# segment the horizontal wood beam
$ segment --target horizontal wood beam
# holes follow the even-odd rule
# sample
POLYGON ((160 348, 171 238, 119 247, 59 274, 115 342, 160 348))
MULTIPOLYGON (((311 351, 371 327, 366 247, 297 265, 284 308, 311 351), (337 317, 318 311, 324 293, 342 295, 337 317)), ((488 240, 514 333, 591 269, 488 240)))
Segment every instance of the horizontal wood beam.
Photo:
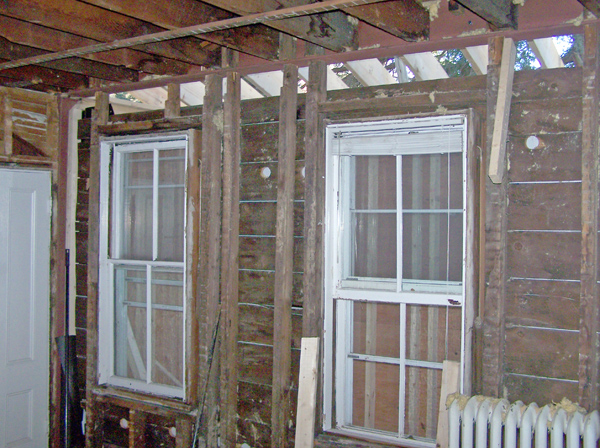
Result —
POLYGON ((399 0, 367 6, 359 6, 346 8, 342 8, 342 11, 389 33, 407 41, 415 41, 429 38, 429 32, 430 20, 429 13, 420 3, 415 0, 399 0))
POLYGON ((456 0, 462 5, 488 22, 498 28, 517 28, 517 5, 511 0, 456 0))
MULTIPOLYGON (((38 25, 37 24, 0 15, 0 34, 10 42, 53 52, 63 51, 72 48, 82 47, 99 43, 94 40, 38 25)), ((150 59, 147 53, 131 49, 119 49, 112 51, 82 55, 86 59, 93 60, 117 66, 122 66, 147 73, 161 75, 180 75, 189 72, 189 64, 183 62, 170 59, 155 57, 150 59)))
MULTIPOLYGON (((211 21, 231 18, 235 16, 224 10, 196 0, 178 0, 174 1, 152 0, 130 0, 126 1, 116 0, 82 0, 83 2, 118 13, 149 22, 170 30, 199 24, 211 21)), ((266 59, 277 59, 279 37, 277 31, 263 25, 254 25, 250 27, 239 28, 233 31, 220 31, 204 34, 201 39, 205 41, 201 46, 206 46, 209 42, 248 53, 266 59)))
MULTIPOLYGON (((229 29, 256 24, 307 16, 336 10, 344 6, 376 3, 384 0, 328 0, 318 3, 286 8, 262 13, 250 14, 246 16, 227 19, 170 31, 159 32, 150 34, 117 40, 110 42, 67 50, 51 54, 18 60, 0 64, 0 70, 35 64, 77 56, 123 48, 142 46, 146 44, 162 42, 185 37, 199 35, 219 30, 229 29)), ((2 3, 0 3, 0 12, 2 3)))
MULTIPOLYGON (((357 48, 357 24, 349 21, 346 15, 339 11, 332 11, 310 16, 293 17, 278 21, 270 21, 267 25, 292 36, 318 45, 333 51, 343 51, 357 48)), ((206 2, 218 7, 225 9, 241 16, 263 13, 292 7, 301 8, 308 5, 308 1, 300 0, 262 0, 258 2, 250 2, 246 0, 206 0, 206 2)))
MULTIPOLYGON (((0 2, 0 14, 17 19, 36 23, 43 17, 44 26, 102 42, 108 42, 150 35, 164 30, 148 23, 74 0, 24 0, 17 2, 0 2)), ((208 51, 197 44, 197 41, 189 39, 180 39, 176 41, 161 43, 147 39, 140 43, 137 49, 168 58, 183 61, 196 66, 207 66, 215 63, 216 57, 220 55, 220 51, 208 51)))
POLYGON ((597 17, 600 17, 600 0, 578 0, 582 5, 597 17))

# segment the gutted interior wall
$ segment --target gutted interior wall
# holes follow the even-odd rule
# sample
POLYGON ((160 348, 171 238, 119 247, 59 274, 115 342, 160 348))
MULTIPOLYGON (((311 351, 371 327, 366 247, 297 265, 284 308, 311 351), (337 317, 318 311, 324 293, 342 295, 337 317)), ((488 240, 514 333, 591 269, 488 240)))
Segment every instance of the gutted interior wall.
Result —
MULTIPOLYGON (((515 74, 509 128, 508 156, 509 164, 505 195, 498 197, 485 172, 485 119, 490 99, 486 77, 479 76, 330 92, 327 101, 319 105, 320 120, 368 119, 419 114, 442 114, 471 108, 482 124, 477 130, 484 176, 480 180, 480 214, 482 221, 478 307, 474 336, 473 391, 491 393, 494 387, 509 399, 542 404, 565 397, 578 401, 579 284, 581 257, 581 69, 556 69, 533 72, 519 72, 515 74), (487 250, 491 239, 497 240, 506 248, 506 267, 500 274, 491 272, 498 254, 487 250), (504 282, 503 316, 492 315, 499 307, 485 302, 495 282, 504 282), (506 222, 499 235, 489 212, 491 201, 506 205, 506 222), (489 356, 489 342, 499 334, 504 334, 498 345, 499 356, 489 356), (542 141, 538 148, 526 148, 525 139, 535 135, 542 141), (483 379, 498 372, 498 382, 489 386, 483 379)), ((277 161, 279 98, 246 101, 242 105, 240 188, 239 282, 237 440, 253 447, 271 446, 271 430, 273 358, 277 161)), ((303 309, 304 165, 304 145, 305 115, 304 98, 300 96, 296 124, 297 145, 295 169, 292 316, 292 373, 289 383, 291 438, 294 426, 303 309)), ((79 125, 79 185, 77 219, 77 329, 80 378, 85 378, 86 298, 87 291, 86 250, 88 225, 97 225, 87 220, 90 120, 82 120, 79 125)), ((142 128, 147 132, 200 126, 202 109, 196 107, 182 110, 182 119, 164 120, 161 111, 110 117, 112 123, 121 122, 120 133, 142 128)), ((120 446, 128 445, 128 431, 119 426, 120 418, 131 418, 127 406, 105 399, 99 415, 102 441, 120 446)), ((147 446, 175 446, 176 440, 168 435, 168 428, 175 424, 173 415, 166 411, 148 415, 145 425, 147 446)), ((428 313, 411 313, 422 328, 427 328, 428 313)), ((421 331, 418 350, 425 350, 430 335, 421 331)), ((427 420, 427 400, 419 400, 423 408, 415 414, 427 420)))

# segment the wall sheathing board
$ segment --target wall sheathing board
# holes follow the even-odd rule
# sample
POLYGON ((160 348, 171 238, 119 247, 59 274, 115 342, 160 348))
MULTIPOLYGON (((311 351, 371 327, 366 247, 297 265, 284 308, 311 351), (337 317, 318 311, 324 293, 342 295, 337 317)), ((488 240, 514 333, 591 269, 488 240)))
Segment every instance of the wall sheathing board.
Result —
MULTIPOLYGON (((566 397, 577 400, 577 345, 580 250, 581 112, 581 72, 577 68, 515 73, 509 130, 508 209, 506 301, 506 337, 502 370, 506 394, 510 400, 536 401, 541 404, 566 397), (538 136, 544 145, 533 150, 525 147, 525 139, 531 135, 538 136)), ((270 432, 274 305, 273 301, 277 180, 278 98, 245 101, 242 105, 242 143, 240 189, 238 385, 238 444, 246 443, 253 447, 270 446, 270 432)), ((319 110, 328 120, 369 119, 405 115, 442 113, 472 108, 481 118, 486 116, 486 81, 484 76, 477 76, 332 92, 319 110)), ((292 311, 292 422, 294 421, 300 340, 302 333, 303 210, 304 122, 304 99, 299 97, 294 210, 294 281, 292 311)), ((79 152, 80 160, 77 225, 78 245, 86 242, 86 164, 89 154, 83 141, 79 152)), ((177 125, 161 120, 158 112, 117 116, 121 122, 154 121, 153 129, 168 130, 177 125)), ((85 261, 78 258, 78 310, 85 309, 85 261)), ((473 390, 478 393, 482 374, 480 352, 475 346, 473 365, 476 381, 473 390)), ((201 115, 200 108, 184 108, 181 116, 191 118, 201 115)), ((421 328, 428 328, 428 313, 415 313, 421 328)), ((85 317, 78 311, 78 334, 84 331, 85 317)), ((425 419, 428 411, 425 402, 415 413, 425 419)), ((83 120, 79 137, 85 139, 87 131, 83 120)), ((429 336, 421 332, 420 343, 425 347, 429 336)), ((79 360, 84 359, 86 353, 78 350, 79 360)), ((485 282, 489 273, 484 271, 480 277, 485 282)), ((168 422, 164 421, 147 423, 160 426, 168 422)), ((119 415, 117 408, 105 415, 119 415)))

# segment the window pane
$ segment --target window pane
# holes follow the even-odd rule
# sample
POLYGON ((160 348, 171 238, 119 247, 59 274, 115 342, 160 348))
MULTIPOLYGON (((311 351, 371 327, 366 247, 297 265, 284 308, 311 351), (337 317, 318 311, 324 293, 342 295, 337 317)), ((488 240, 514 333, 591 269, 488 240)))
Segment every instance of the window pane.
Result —
POLYGON ((462 153, 409 155, 402 157, 402 198, 404 210, 415 210, 430 209, 435 210, 462 209, 463 205, 462 172, 462 153), (450 172, 450 179, 447 177, 450 172))
POLYGON ((146 379, 146 344, 147 340, 146 327, 146 267, 135 267, 115 266, 114 270, 115 286, 115 352, 115 375, 123 377, 144 380, 146 379))
POLYGON ((425 305, 407 305, 407 311, 406 332, 405 336, 406 346, 406 356, 408 360, 421 361, 440 362, 447 360, 460 361, 461 335, 462 329, 461 325, 462 313, 460 307, 449 307, 425 305))
POLYGON ((153 192, 152 188, 153 176, 153 151, 131 152, 122 154, 123 168, 123 174, 121 180, 122 193, 121 222, 116 224, 120 226, 121 244, 120 252, 122 258, 131 259, 141 259, 148 260, 152 259, 152 238, 153 192))
POLYGON ((184 234, 185 192, 184 188, 185 178, 185 149, 177 149, 173 150, 159 150, 159 169, 158 202, 158 260, 165 261, 183 261, 184 234))
POLYGON ((153 355, 152 382, 179 387, 183 386, 183 272, 172 270, 155 270, 152 275, 152 311, 153 355))
POLYGON ((353 251, 352 255, 353 267, 350 275, 360 277, 385 278, 395 278, 397 253, 396 248, 396 214, 380 213, 362 213, 353 215, 353 251))
POLYGON ((354 311, 353 342, 352 352, 359 354, 364 354, 396 358, 400 357, 400 306, 396 304, 353 302, 354 311))
POLYGON ((396 209, 396 158, 393 156, 353 156, 354 164, 354 209, 359 210, 396 209))
POLYGON ((417 367, 408 367, 405 369, 406 375, 406 389, 405 428, 405 434, 430 439, 435 439, 437 431, 437 425, 439 410, 440 390, 442 370, 417 367))
POLYGON ((391 432, 398 432, 399 410, 399 365, 360 361, 353 361, 352 425, 367 428, 391 432))

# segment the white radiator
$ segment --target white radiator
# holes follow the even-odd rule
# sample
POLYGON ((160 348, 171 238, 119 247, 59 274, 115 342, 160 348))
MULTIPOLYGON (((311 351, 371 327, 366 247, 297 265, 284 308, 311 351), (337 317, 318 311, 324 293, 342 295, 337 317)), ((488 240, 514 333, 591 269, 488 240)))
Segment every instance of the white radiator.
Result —
POLYGON ((511 404, 506 400, 479 396, 469 397, 455 394, 449 396, 447 401, 449 430, 449 448, 517 448, 544 448, 549 446, 553 448, 580 448, 597 448, 600 435, 600 415, 597 410, 587 414, 585 410, 565 399, 561 403, 539 407, 534 403, 526 405, 519 401, 511 404))

